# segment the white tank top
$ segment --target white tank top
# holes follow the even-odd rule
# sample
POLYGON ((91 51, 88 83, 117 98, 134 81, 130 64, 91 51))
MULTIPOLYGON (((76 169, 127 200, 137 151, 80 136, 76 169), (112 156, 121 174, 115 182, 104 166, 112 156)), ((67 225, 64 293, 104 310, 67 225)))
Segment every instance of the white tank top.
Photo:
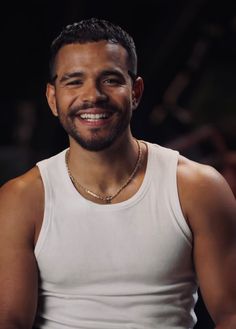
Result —
POLYGON ((178 196, 176 175, 178 152, 147 142, 148 150, 148 159, 146 173, 141 187, 131 198, 121 203, 104 205, 94 203, 83 198, 74 187, 68 175, 65 162, 65 150, 55 156, 37 163, 43 180, 45 191, 45 209, 42 227, 35 250, 40 273, 39 304, 35 325, 37 329, 152 329, 192 329, 196 321, 194 309, 197 298, 197 287, 192 258, 192 239, 191 232, 182 214, 178 196))

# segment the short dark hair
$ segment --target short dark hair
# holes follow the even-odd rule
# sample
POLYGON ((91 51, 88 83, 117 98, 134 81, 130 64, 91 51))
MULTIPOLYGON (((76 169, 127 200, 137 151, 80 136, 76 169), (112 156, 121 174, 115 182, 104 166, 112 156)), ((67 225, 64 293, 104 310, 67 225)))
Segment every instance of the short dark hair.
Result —
POLYGON ((125 31, 121 27, 103 19, 93 18, 89 18, 91 19, 82 20, 76 23, 71 24, 66 26, 56 38, 52 41, 51 47, 49 67, 50 81, 54 82, 55 78, 55 74, 54 69, 56 56, 61 47, 68 44, 79 43, 95 42, 103 40, 106 40, 113 43, 117 43, 123 46, 126 50, 128 54, 129 73, 133 80, 137 74, 137 56, 135 44, 133 38, 125 31))

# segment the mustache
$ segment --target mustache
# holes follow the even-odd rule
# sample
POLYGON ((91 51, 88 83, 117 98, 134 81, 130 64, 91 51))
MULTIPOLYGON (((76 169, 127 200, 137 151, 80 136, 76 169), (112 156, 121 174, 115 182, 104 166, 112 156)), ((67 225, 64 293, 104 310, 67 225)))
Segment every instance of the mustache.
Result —
POLYGON ((87 102, 77 106, 73 106, 69 108, 69 116, 73 117, 73 116, 77 115, 79 111, 84 110, 96 108, 98 108, 102 109, 107 110, 114 113, 115 112, 119 112, 119 109, 111 104, 107 103, 97 103, 87 102))

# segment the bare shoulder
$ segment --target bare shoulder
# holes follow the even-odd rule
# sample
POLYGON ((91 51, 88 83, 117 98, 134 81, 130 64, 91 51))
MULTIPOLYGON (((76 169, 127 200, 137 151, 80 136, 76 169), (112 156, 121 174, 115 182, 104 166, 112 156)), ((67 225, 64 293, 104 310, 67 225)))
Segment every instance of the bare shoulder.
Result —
POLYGON ((228 185, 223 177, 214 167, 196 162, 186 158, 187 157, 179 156, 178 167, 178 178, 180 179, 180 183, 187 184, 192 184, 197 185, 194 187, 198 187, 197 192, 198 190, 199 189, 203 189, 207 187, 209 188, 214 187, 216 187, 215 184, 226 185, 225 187, 228 185))
POLYGON ((181 156, 179 158, 177 173, 179 196, 183 212, 191 227, 193 227, 201 221, 201 218, 207 221, 213 220, 213 218, 219 218, 234 217, 236 214, 236 201, 232 191, 224 178, 216 169, 211 166, 198 163, 181 156))
POLYGON ((19 202, 19 207, 23 209, 26 203, 29 207, 31 201, 36 201, 41 199, 43 195, 43 186, 40 174, 38 169, 39 168, 35 167, 30 170, 24 174, 13 179, 4 184, 0 189, 0 201, 3 207, 5 202, 9 202, 13 205, 19 202))
POLYGON ((0 189, 0 227, 7 230, 15 228, 20 234, 20 230, 29 230, 27 233, 34 239, 37 226, 40 225, 42 218, 44 205, 44 192, 43 185, 39 171, 36 166, 23 175, 13 179, 4 184, 0 189))

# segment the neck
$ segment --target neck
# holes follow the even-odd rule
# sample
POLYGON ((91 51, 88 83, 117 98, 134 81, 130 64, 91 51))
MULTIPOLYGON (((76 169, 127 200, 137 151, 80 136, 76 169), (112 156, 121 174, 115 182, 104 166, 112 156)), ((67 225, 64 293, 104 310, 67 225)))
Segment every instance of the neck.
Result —
POLYGON ((113 194, 116 189, 130 176, 135 166, 138 156, 138 149, 136 140, 131 136, 127 139, 117 140, 112 146, 105 150, 97 152, 93 152, 85 150, 77 144, 71 142, 68 160, 68 164, 73 177, 80 182, 80 184, 91 190, 104 194, 113 194))

